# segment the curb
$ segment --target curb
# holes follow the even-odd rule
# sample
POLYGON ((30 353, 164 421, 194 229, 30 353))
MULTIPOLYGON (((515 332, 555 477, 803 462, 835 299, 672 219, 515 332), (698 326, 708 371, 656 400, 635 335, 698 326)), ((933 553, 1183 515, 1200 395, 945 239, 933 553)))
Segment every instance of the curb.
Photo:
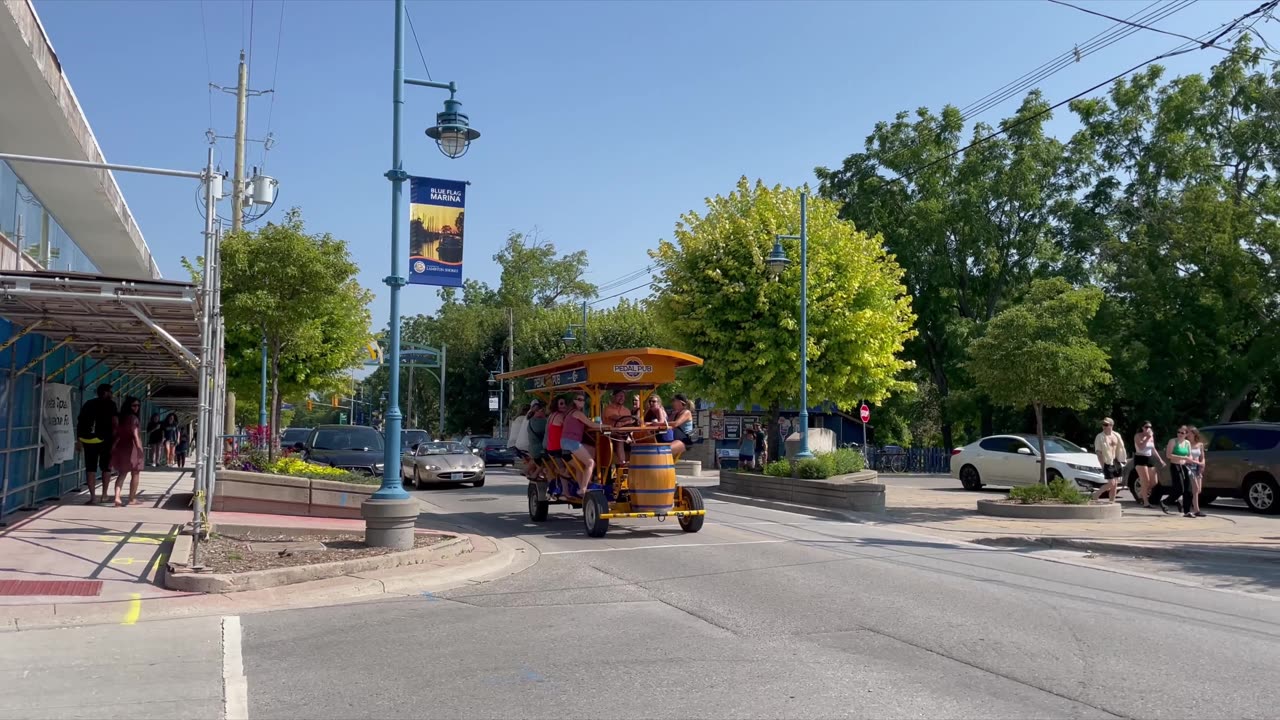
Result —
POLYGON ((1122 516, 1122 508, 1119 503, 1070 505, 1066 504, 1024 504, 998 500, 978 499, 976 503, 977 513, 987 516, 1020 519, 1055 520, 1119 520, 1122 516))
POLYGON ((451 538, 426 547, 361 558, 323 563, 234 573, 197 573, 188 571, 176 571, 180 566, 175 565, 175 571, 165 574, 164 587, 173 590, 204 593, 224 593, 263 589, 347 575, 356 576, 367 572, 434 562, 470 552, 473 548, 470 538, 450 533, 439 533, 451 538))
POLYGON ((1223 549, 1187 547, 1183 546, 1167 547, 1145 544, 1129 544, 1121 542, 1103 541, 1065 537, 1006 536, 994 536, 974 539, 967 542, 993 547, 1024 547, 1047 549, 1071 549, 1110 554, 1120 554, 1138 557, 1196 559, 1223 561, 1227 560, 1280 562, 1280 549, 1223 549))
MULTIPOLYGON (((461 554, 426 564, 408 565, 255 590, 143 599, 139 609, 133 608, 137 621, 145 622, 182 618, 249 614, 290 609, 302 609, 431 594, 465 585, 485 583, 523 571, 539 561, 537 550, 522 541, 479 536, 463 538, 482 546, 491 545, 494 551, 487 557, 472 562, 473 553, 461 554)), ((13 606, 29 610, 16 616, 5 615, 7 608, 0 606, 0 633, 66 627, 131 624, 135 621, 120 622, 130 610, 131 600, 60 605, 13 606)))
POLYGON ((858 513, 830 508, 825 508, 727 493, 709 488, 701 488, 704 497, 725 502, 819 517, 825 519, 858 523, 864 523, 868 518, 876 517, 877 513, 858 513))

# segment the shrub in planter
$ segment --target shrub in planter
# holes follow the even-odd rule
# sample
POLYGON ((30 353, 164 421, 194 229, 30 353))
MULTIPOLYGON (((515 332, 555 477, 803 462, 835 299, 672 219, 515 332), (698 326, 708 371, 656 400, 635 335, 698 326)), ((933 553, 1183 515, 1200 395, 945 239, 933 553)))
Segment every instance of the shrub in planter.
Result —
POLYGON ((1009 491, 1009 498, 1023 504, 1032 504, 1044 502, 1059 502, 1067 504, 1084 504, 1088 501, 1088 497, 1080 491, 1078 487, 1062 478, 1056 478, 1047 485, 1040 484, 1014 488, 1009 491))
MULTIPOLYGON (((841 449, 828 453, 818 453, 815 457, 802 460, 796 463, 795 476, 804 479, 824 479, 834 476, 854 473, 863 470, 866 462, 861 454, 851 449, 841 449)), ((783 459, 769 463, 765 469, 765 474, 776 477, 792 477, 791 461, 783 459)))

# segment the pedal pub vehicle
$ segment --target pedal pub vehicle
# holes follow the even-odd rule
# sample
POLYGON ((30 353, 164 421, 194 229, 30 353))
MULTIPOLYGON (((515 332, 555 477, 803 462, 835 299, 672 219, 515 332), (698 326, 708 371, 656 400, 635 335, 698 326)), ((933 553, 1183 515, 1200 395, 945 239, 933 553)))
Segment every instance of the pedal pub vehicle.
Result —
MULTIPOLYGON (((585 469, 584 463, 567 451, 548 451, 538 464, 528 486, 529 515, 534 522, 546 521, 551 504, 567 505, 581 511, 587 536, 604 537, 613 518, 676 518, 684 532, 698 532, 703 526, 706 509, 699 489, 678 485, 671 441, 661 439, 669 434, 669 426, 645 420, 637 407, 630 416, 615 416, 598 431, 587 428, 581 445, 593 447, 594 468, 584 493, 577 480, 585 469), (629 458, 615 457, 615 441, 626 445, 629 458)), ((557 397, 585 397, 583 412, 598 423, 603 415, 603 404, 615 391, 624 390, 630 398, 640 397, 639 407, 643 407, 660 386, 675 381, 677 369, 703 365, 701 358, 669 349, 638 348, 568 356, 558 361, 502 374, 501 379, 522 381, 524 389, 553 409, 557 397)))

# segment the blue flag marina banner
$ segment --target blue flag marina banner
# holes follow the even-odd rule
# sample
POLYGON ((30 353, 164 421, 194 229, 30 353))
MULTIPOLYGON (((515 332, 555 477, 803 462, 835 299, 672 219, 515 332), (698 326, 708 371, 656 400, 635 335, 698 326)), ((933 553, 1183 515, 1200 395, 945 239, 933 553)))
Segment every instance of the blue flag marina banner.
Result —
POLYGON ((428 178, 410 177, 409 283, 453 287, 462 286, 462 266, 464 239, 465 182, 428 178))

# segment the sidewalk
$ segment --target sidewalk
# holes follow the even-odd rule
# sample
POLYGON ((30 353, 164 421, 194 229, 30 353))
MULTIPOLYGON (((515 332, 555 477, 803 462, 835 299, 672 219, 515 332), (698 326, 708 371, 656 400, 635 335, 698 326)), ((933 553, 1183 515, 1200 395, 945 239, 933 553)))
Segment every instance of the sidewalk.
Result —
MULTIPOLYGON (((243 613, 277 608, 324 605, 387 594, 406 594, 439 589, 505 570, 519 555, 511 545, 469 533, 473 551, 441 562, 345 576, 256 591, 211 595, 167 590, 162 584, 168 552, 179 529, 193 519, 190 504, 191 473, 160 468, 142 472, 139 501, 130 507, 90 504, 84 491, 30 512, 5 516, 9 526, 0 530, 0 631, 38 627, 110 623, 132 625, 143 619, 243 613)), ((363 531, 362 520, 319 518, 243 513, 212 513, 212 523, 363 531)), ((426 529, 439 526, 426 506, 419 527, 426 529)))
POLYGON ((1142 508, 1134 503, 1122 500, 1124 515, 1119 521, 1066 521, 1022 520, 992 517, 976 514, 977 499, 1000 497, 1001 491, 974 492, 948 488, 934 489, 894 485, 892 477, 883 479, 886 486, 886 511, 881 520, 913 527, 923 532, 956 540, 1002 544, 1035 543, 1107 550, 1127 548, 1153 554, 1167 554, 1200 551, 1242 553, 1277 553, 1276 559, 1280 561, 1280 518, 1255 514, 1245 510, 1212 507, 1204 508, 1209 517, 1190 519, 1142 508))

